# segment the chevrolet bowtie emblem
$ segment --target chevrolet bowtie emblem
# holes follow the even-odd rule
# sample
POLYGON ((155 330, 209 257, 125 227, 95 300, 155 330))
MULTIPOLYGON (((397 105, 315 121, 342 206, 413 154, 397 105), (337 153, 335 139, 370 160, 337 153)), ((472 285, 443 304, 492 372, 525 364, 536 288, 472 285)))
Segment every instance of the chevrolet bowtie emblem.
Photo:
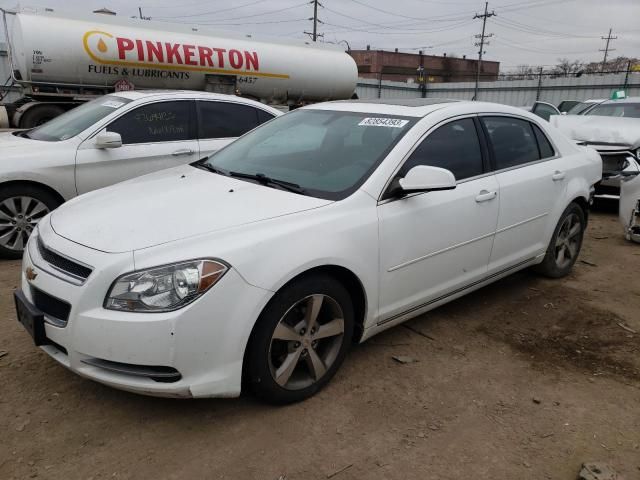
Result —
POLYGON ((25 271, 26 278, 30 281, 34 281, 38 274, 32 267, 27 267, 27 268, 25 271))

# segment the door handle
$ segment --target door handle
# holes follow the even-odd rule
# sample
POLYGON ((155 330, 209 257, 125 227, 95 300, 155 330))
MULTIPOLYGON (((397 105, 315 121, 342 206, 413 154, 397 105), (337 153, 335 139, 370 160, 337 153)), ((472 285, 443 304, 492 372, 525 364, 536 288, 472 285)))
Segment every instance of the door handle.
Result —
POLYGON ((497 197, 497 193, 498 192, 494 191, 481 190, 479 194, 475 197, 476 202, 479 203, 489 201, 494 199, 497 197))
POLYGON ((194 152, 193 150, 186 148, 184 149, 177 150, 173 152, 172 153, 173 156, 192 155, 194 152))
POLYGON ((552 180, 555 181, 560 181, 564 179, 567 173, 556 170, 552 176, 552 180))

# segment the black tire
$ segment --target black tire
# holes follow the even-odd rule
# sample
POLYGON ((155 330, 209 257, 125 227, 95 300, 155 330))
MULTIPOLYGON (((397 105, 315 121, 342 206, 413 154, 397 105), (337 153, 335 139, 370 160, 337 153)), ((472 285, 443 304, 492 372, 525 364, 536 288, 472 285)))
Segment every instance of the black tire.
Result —
POLYGON ((270 403, 287 404, 303 400, 315 394, 329 382, 342 363, 352 342, 354 327, 354 313, 349 293, 343 285, 329 275, 321 274, 309 274, 287 285, 274 296, 260 316, 250 338, 245 356, 244 373, 245 384, 259 398, 270 403), (342 313, 344 330, 342 334, 316 341, 316 346, 298 342, 273 339, 277 329, 283 321, 298 326, 303 325, 312 298, 323 297, 317 318, 317 325, 328 325, 337 312, 342 313), (300 349, 307 351, 307 356, 298 357, 287 384, 283 386, 275 378, 289 357, 300 349), (312 353, 317 358, 331 359, 331 365, 326 359, 321 365, 327 368, 319 378, 314 379, 312 353), (286 357, 278 370, 274 365, 281 357, 286 357))
POLYGON ((28 129, 36 127, 43 124, 65 112, 65 111, 62 107, 55 105, 36 105, 28 109, 21 117, 19 123, 19 127, 28 129))
POLYGON ((577 203, 571 203, 562 214, 553 234, 545 255, 543 262, 533 267, 534 271, 542 275, 552 278, 560 278, 569 274, 573 267, 580 252, 586 226, 586 218, 584 210, 577 203), (575 225, 579 225, 579 232, 572 236, 565 242, 563 240, 565 233, 565 229, 573 229, 571 221, 576 221, 575 225), (561 253, 563 261, 559 260, 561 253), (563 244, 558 246, 559 241, 563 244), (571 254, 569 259, 565 258, 571 254))
POLYGON ((23 247, 17 248, 11 248, 11 243, 15 240, 17 235, 20 234, 24 245, 34 225, 45 215, 59 206, 60 201, 53 193, 33 185, 23 184, 14 184, 7 186, 0 185, 0 257, 7 259, 18 259, 22 257, 23 247), (15 202, 17 198, 21 198, 19 207, 23 206, 26 214, 34 213, 33 218, 23 215, 24 219, 18 219, 16 214, 20 209, 15 202), (15 231, 16 225, 11 224, 13 220, 25 222, 29 224, 19 232, 15 231), (46 211, 41 211, 37 202, 46 207, 46 211), (27 204, 24 199, 31 199, 27 204), (12 207, 16 212, 11 212, 12 207))

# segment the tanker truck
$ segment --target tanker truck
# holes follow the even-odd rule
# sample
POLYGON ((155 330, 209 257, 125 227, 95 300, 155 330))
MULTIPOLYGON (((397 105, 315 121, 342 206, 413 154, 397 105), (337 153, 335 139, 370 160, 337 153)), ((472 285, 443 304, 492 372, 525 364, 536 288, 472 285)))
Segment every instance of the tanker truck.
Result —
POLYGON ((40 12, 2 10, 8 55, 9 82, 5 85, 19 86, 19 98, 0 105, 0 127, 33 128, 85 101, 110 92, 135 89, 162 89, 199 90, 244 96, 266 103, 292 106, 321 101, 353 98, 357 80, 357 68, 355 62, 346 52, 335 46, 302 41, 258 40, 250 36, 211 30, 195 26, 178 25, 95 14, 91 17, 75 17, 71 14, 59 15, 50 9, 40 12))

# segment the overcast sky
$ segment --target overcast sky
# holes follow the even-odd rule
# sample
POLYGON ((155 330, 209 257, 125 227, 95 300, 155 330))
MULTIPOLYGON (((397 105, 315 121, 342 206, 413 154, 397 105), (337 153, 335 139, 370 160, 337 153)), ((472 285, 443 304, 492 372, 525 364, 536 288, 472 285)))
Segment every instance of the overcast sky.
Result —
MULTIPOLYGON (((607 35, 610 27, 618 38, 611 41, 611 56, 640 56, 640 0, 497 0, 489 3, 489 12, 495 10, 496 16, 487 19, 487 34, 493 34, 486 49, 485 59, 500 61, 505 72, 520 64, 539 65, 554 65, 560 57, 601 62, 605 41, 600 38, 607 35)), ((372 49, 394 49, 411 52, 422 49, 429 54, 451 53, 476 57, 479 49, 473 45, 482 27, 481 19, 473 19, 474 13, 483 13, 484 2, 476 0, 321 0, 319 33, 324 33, 324 41, 334 42, 347 41, 354 50, 370 44, 372 49)), ((311 31, 313 8, 311 0, 39 0, 20 2, 21 6, 49 7, 61 12, 71 9, 83 14, 104 6, 123 16, 138 16, 138 6, 142 7, 143 15, 164 22, 168 21, 207 26, 243 33, 276 35, 282 38, 304 38, 303 30, 311 31)), ((0 0, 1 8, 14 8, 18 3, 14 0, 0 0)))

